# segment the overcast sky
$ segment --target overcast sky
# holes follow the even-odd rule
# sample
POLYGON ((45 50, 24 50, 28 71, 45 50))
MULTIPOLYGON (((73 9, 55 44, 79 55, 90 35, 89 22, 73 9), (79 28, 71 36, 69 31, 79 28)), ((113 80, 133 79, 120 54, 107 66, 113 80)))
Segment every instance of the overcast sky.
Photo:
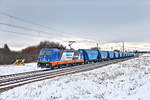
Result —
POLYGON ((113 41, 142 42, 150 42, 150 0, 0 0, 0 23, 4 23, 16 25, 28 28, 35 29, 36 31, 23 29, 19 29, 0 24, 0 47, 3 43, 7 43, 13 48, 22 48, 31 45, 39 43, 39 41, 44 40, 52 40, 50 41, 61 39, 76 38, 93 40, 100 41, 107 41, 111 42, 113 41), (6 13, 16 17, 24 19, 27 22, 20 21, 6 16, 1 13, 6 13), (39 26, 31 24, 28 22, 36 23, 46 27, 39 26), (8 31, 19 32, 17 33, 3 32, 8 31), (36 32, 37 30, 41 32, 36 32))

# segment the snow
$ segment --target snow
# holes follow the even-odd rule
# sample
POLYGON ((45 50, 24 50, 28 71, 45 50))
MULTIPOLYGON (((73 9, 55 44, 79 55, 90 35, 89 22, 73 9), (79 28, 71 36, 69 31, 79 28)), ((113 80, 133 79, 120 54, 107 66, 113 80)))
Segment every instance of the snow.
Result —
POLYGON ((0 75, 5 75, 19 73, 31 71, 39 70, 39 68, 37 68, 37 63, 25 63, 24 67, 22 64, 22 66, 8 65, 0 65, 0 75))
POLYGON ((106 66, 101 68, 85 72, 68 75, 67 75, 46 80, 32 83, 9 90, 0 94, 0 100, 149 100, 150 96, 149 94, 150 92, 150 54, 146 54, 137 58, 123 62, 106 66))

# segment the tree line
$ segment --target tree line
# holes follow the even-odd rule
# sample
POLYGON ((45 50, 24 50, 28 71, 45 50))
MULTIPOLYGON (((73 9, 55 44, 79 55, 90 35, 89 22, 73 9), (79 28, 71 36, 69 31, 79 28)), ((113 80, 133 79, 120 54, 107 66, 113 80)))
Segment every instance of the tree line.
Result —
POLYGON ((11 64, 17 59, 25 59, 25 62, 33 62, 37 61, 39 52, 40 52, 40 49, 45 48, 52 48, 65 49, 66 47, 59 43, 46 41, 42 41, 44 42, 40 42, 38 45, 34 46, 31 46, 21 50, 22 51, 15 52, 17 51, 11 51, 6 43, 4 46, 4 48, 0 48, 0 62, 1 66, 3 64, 11 64))

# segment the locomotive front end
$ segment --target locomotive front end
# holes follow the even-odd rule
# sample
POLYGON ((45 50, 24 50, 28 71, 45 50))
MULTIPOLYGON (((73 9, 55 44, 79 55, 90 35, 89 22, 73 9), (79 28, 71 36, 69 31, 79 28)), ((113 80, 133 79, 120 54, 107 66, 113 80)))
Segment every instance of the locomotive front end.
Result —
POLYGON ((38 57, 38 67, 43 67, 48 68, 52 65, 50 63, 51 61, 52 56, 51 58, 52 55, 52 51, 49 49, 41 49, 41 50, 38 57))

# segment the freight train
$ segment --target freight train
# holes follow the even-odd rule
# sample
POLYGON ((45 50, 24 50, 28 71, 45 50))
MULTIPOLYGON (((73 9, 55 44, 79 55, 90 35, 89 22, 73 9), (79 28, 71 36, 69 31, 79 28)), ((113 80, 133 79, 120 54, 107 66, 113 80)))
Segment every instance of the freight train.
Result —
POLYGON ((85 64, 91 63, 95 62, 94 63, 107 60, 110 60, 123 58, 135 56, 135 54, 131 52, 121 52, 109 51, 93 50, 86 49, 72 50, 67 50, 51 49, 42 49, 41 48, 40 53, 38 57, 38 67, 45 68, 51 68, 49 69, 59 68, 63 66, 69 67, 70 66, 85 64))

